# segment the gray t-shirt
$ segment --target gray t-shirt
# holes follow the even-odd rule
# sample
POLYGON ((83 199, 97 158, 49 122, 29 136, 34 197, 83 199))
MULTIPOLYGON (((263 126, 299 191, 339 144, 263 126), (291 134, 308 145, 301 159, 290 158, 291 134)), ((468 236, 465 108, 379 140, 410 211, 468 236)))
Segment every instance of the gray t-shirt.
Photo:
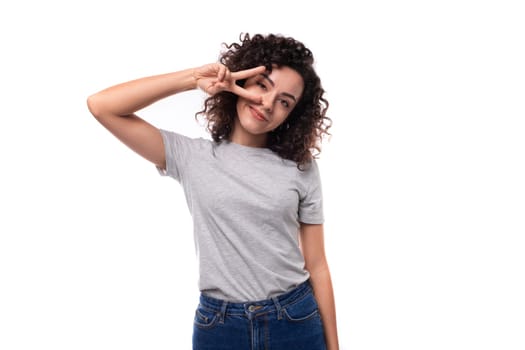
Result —
POLYGON ((298 242, 299 222, 314 224, 323 223, 321 182, 317 165, 315 161, 304 171, 299 170, 295 162, 283 159, 269 149, 249 147, 229 142, 216 143, 202 138, 191 138, 169 131, 161 130, 166 154, 166 170, 159 173, 172 177, 181 183, 193 219, 195 244, 199 267, 199 290, 212 297, 233 302, 255 301, 269 298, 287 292, 309 278, 298 242))

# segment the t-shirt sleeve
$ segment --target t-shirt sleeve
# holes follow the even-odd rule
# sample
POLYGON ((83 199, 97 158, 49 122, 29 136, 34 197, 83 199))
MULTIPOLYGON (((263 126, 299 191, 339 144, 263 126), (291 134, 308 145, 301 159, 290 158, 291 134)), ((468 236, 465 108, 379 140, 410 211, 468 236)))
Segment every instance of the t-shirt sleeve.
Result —
POLYGON ((180 182, 182 177, 184 177, 184 170, 188 162, 191 158, 192 146, 195 140, 183 135, 170 131, 160 129, 164 145, 166 164, 166 169, 156 168, 161 176, 169 176, 180 182))
POLYGON ((324 222, 323 205, 323 199, 321 181, 320 175, 317 163, 314 160, 302 176, 304 176, 305 182, 305 191, 300 199, 299 206, 299 221, 308 224, 321 224, 324 222))

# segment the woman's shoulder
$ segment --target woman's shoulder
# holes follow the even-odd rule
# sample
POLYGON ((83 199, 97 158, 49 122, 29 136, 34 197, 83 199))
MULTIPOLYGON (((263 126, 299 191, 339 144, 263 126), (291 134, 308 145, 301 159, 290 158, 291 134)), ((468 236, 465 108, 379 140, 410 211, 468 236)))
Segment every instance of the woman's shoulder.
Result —
POLYGON ((201 136, 192 136, 184 135, 180 133, 170 130, 160 129, 162 135, 166 138, 177 143, 179 143, 203 147, 212 147, 214 143, 212 140, 205 138, 201 136))
POLYGON ((304 180, 309 182, 313 181, 317 181, 320 177, 319 165, 315 158, 308 162, 303 164, 298 167, 298 177, 304 180))

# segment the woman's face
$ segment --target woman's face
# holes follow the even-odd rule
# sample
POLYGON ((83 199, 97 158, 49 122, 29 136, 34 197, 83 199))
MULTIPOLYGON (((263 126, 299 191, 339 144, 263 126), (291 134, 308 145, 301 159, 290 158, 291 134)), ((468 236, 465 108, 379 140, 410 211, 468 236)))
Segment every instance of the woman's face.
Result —
POLYGON ((266 72, 250 78, 245 81, 244 89, 261 96, 261 104, 255 103, 239 96, 237 103, 237 117, 231 139, 234 142, 249 146, 262 147, 266 144, 266 134, 276 128, 284 122, 299 100, 303 91, 304 85, 303 79, 298 72, 288 67, 284 66, 279 68, 274 67, 271 73, 266 72))

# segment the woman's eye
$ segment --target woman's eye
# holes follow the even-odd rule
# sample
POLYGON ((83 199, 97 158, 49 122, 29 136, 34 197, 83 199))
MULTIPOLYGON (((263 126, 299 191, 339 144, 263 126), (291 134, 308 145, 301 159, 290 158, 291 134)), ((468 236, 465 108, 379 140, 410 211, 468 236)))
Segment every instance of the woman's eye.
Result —
POLYGON ((256 85, 265 90, 266 90, 266 86, 262 83, 261 82, 257 82, 256 85))
POLYGON ((289 106, 289 105, 288 101, 284 100, 281 100, 281 104, 285 107, 288 108, 289 106))

